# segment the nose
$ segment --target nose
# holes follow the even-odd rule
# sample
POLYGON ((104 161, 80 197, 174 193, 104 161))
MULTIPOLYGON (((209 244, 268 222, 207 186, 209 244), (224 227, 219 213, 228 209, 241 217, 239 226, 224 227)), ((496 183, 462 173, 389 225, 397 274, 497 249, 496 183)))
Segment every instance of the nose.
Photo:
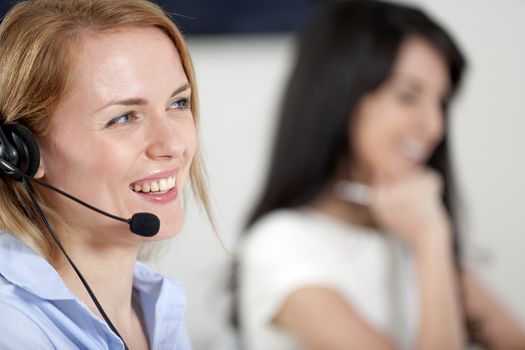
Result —
POLYGON ((185 145, 175 122, 164 113, 159 112, 149 117, 146 126, 145 136, 147 145, 146 150, 146 154, 148 158, 156 160, 164 160, 177 159, 184 153, 185 145))

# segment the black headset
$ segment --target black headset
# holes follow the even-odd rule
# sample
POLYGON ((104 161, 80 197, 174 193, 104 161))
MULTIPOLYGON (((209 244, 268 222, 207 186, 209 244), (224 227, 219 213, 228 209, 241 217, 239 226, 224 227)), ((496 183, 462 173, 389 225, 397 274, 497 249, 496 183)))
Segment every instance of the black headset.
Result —
POLYGON ((22 174, 31 177, 35 176, 40 164, 40 153, 38 145, 34 136, 28 129, 21 124, 14 122, 0 125, 0 175, 14 179, 18 181, 22 181, 22 174))

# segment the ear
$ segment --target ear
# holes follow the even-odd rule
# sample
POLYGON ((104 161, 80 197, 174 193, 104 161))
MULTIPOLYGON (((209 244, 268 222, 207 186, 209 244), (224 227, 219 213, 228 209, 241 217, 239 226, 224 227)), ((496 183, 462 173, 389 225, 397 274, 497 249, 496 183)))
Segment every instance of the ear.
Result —
POLYGON ((40 160, 38 169, 34 176, 33 177, 37 179, 41 179, 45 174, 45 166, 44 161, 42 157, 43 156, 40 156, 40 160))

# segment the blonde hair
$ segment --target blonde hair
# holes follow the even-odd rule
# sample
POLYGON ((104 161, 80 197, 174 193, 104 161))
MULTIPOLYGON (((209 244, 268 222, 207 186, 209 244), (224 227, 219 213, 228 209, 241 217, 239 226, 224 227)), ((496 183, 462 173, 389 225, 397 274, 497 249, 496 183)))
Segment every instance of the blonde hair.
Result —
MULTIPOLYGON (((5 17, 0 25, 0 112, 3 123, 18 122, 24 125, 35 135, 44 135, 48 130, 50 117, 63 97, 67 88, 68 77, 74 58, 73 50, 80 39, 86 34, 126 27, 151 27, 158 28, 170 38, 177 49, 188 80, 192 88, 191 107, 196 127, 199 121, 197 88, 191 59, 181 32, 160 7, 146 0, 32 0, 21 2, 14 6, 5 17)), ((56 261, 58 249, 37 216, 22 184, 11 179, 3 178, 0 182, 0 228, 13 235, 38 251, 49 261, 56 261)), ((209 202, 206 190, 201 160, 198 149, 190 169, 190 178, 193 192, 205 209, 209 219, 213 223, 209 202)), ((65 227, 65 223, 53 209, 46 205, 44 199, 39 195, 45 213, 55 227, 65 227)))

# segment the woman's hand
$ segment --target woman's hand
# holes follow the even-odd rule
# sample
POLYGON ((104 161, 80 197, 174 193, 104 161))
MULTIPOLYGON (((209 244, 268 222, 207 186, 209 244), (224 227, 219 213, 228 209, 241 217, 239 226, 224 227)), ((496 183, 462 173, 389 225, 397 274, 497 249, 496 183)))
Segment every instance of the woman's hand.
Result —
POLYGON ((430 169, 424 169, 413 173, 401 180, 389 182, 378 179, 375 183, 370 208, 373 218, 381 228, 407 240, 412 247, 417 276, 421 314, 420 328, 415 345, 415 349, 464 349, 465 335, 462 321, 463 316, 458 294, 457 280, 451 243, 451 225, 441 198, 443 183, 439 175, 430 169))
POLYGON ((448 234, 450 230, 450 223, 445 209, 442 203, 441 197, 443 186, 441 177, 434 170, 426 169, 414 173, 404 179, 393 182, 387 182, 379 178, 373 183, 373 196, 370 207, 372 217, 380 227, 407 240, 411 245, 416 246, 430 234, 448 234))

